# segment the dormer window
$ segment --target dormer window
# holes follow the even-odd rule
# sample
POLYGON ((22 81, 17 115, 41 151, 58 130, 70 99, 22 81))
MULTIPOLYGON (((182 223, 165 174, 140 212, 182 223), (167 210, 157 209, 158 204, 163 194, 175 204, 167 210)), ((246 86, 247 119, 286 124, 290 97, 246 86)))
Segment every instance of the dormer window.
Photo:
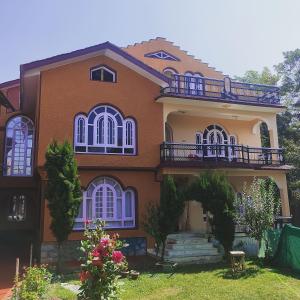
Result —
POLYGON ((91 68, 90 75, 91 80, 96 81, 112 82, 116 82, 116 72, 104 66, 100 66, 100 67, 91 68))

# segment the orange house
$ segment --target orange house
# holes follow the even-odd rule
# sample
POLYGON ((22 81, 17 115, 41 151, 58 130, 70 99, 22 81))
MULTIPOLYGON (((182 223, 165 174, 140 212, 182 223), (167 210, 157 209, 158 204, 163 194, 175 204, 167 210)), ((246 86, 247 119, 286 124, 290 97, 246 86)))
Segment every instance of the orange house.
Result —
MULTIPOLYGON (((160 200, 160 182, 163 174, 171 174, 177 178, 190 179, 207 169, 219 169, 226 173, 236 192, 241 192, 244 183, 250 183, 255 176, 274 178, 280 191, 283 217, 290 217, 286 178, 289 167, 285 165, 283 153, 278 144, 276 114, 283 111, 277 87, 236 82, 162 38, 157 38, 124 48, 120 48, 108 42, 87 48, 22 65, 20 69, 20 79, 0 84, 3 97, 0 115, 0 159, 2 170, 0 177, 0 234, 3 239, 13 236, 34 242, 36 255, 43 262, 51 262, 56 260, 56 243, 50 229, 50 218, 44 194, 46 179, 44 167, 46 146, 54 139, 60 141, 69 140, 73 145, 78 165, 83 194, 83 201, 65 252, 69 258, 77 255, 75 246, 81 238, 85 219, 104 218, 108 230, 119 232, 121 237, 129 241, 131 254, 145 254, 147 248, 153 248, 153 240, 144 232, 142 224, 149 203, 160 200), (267 123, 270 136, 270 148, 262 147, 259 128, 262 122, 267 123)), ((190 231, 206 233, 209 227, 201 205, 190 200, 178 225, 180 231, 186 231, 187 217, 190 231)))

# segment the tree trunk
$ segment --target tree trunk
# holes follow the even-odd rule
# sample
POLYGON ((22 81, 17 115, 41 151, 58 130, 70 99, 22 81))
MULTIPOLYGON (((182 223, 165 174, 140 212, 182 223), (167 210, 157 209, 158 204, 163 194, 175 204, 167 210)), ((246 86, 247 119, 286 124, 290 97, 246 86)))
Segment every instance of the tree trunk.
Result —
POLYGON ((56 264, 57 273, 60 274, 62 273, 62 244, 63 244, 62 242, 58 242, 58 250, 57 265, 56 264))
POLYGON ((164 261, 165 249, 166 244, 166 240, 165 239, 162 243, 162 252, 161 261, 164 261))

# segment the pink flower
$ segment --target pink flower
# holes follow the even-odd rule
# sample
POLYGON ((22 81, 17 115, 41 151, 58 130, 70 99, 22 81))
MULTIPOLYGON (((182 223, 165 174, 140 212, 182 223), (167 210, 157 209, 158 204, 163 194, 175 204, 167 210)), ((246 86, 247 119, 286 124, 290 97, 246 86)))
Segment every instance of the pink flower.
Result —
POLYGON ((101 246, 101 248, 104 248, 108 246, 110 242, 110 239, 106 237, 105 238, 101 238, 99 246, 101 246))
POLYGON ((99 257, 100 253, 98 249, 94 249, 92 252, 92 256, 95 257, 99 257))
POLYGON ((112 255, 112 259, 114 263, 118 264, 122 262, 124 258, 124 257, 121 251, 113 251, 112 255))

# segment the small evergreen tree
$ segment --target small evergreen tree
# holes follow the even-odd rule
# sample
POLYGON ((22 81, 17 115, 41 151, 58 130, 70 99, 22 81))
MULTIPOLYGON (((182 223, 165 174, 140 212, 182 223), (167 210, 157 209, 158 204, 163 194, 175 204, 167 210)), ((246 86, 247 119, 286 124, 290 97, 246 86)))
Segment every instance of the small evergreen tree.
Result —
POLYGON ((148 209, 147 215, 145 218, 144 227, 145 231, 155 239, 158 248, 160 245, 162 248, 162 260, 164 259, 166 240, 168 235, 177 231, 179 219, 183 211, 184 207, 184 203, 181 197, 179 197, 177 191, 176 186, 174 180, 172 176, 167 175, 166 177, 165 175, 161 184, 161 190, 160 201, 159 205, 150 205, 148 209))
POLYGON ((179 197, 175 183, 173 177, 169 175, 164 177, 161 185, 160 208, 161 217, 160 220, 160 225, 162 236, 162 260, 164 257, 166 241, 168 235, 177 231, 178 227, 179 219, 183 212, 184 208, 184 204, 183 200, 179 197))
POLYGON ((216 239, 221 243, 224 248, 225 254, 227 256, 233 245, 235 227, 233 217, 234 219, 234 191, 225 174, 217 172, 206 172, 199 175, 190 186, 187 191, 187 198, 201 202, 204 209, 212 214, 212 218, 210 221, 212 227, 212 231, 216 239))
POLYGON ((75 219, 78 213, 82 195, 79 178, 77 172, 77 165, 74 156, 73 150, 70 144, 66 140, 63 144, 59 144, 54 140, 48 147, 46 153, 46 160, 45 167, 48 179, 46 190, 46 196, 51 217, 51 229, 58 243, 58 272, 61 268, 61 247, 63 242, 67 239, 73 228, 75 219))

